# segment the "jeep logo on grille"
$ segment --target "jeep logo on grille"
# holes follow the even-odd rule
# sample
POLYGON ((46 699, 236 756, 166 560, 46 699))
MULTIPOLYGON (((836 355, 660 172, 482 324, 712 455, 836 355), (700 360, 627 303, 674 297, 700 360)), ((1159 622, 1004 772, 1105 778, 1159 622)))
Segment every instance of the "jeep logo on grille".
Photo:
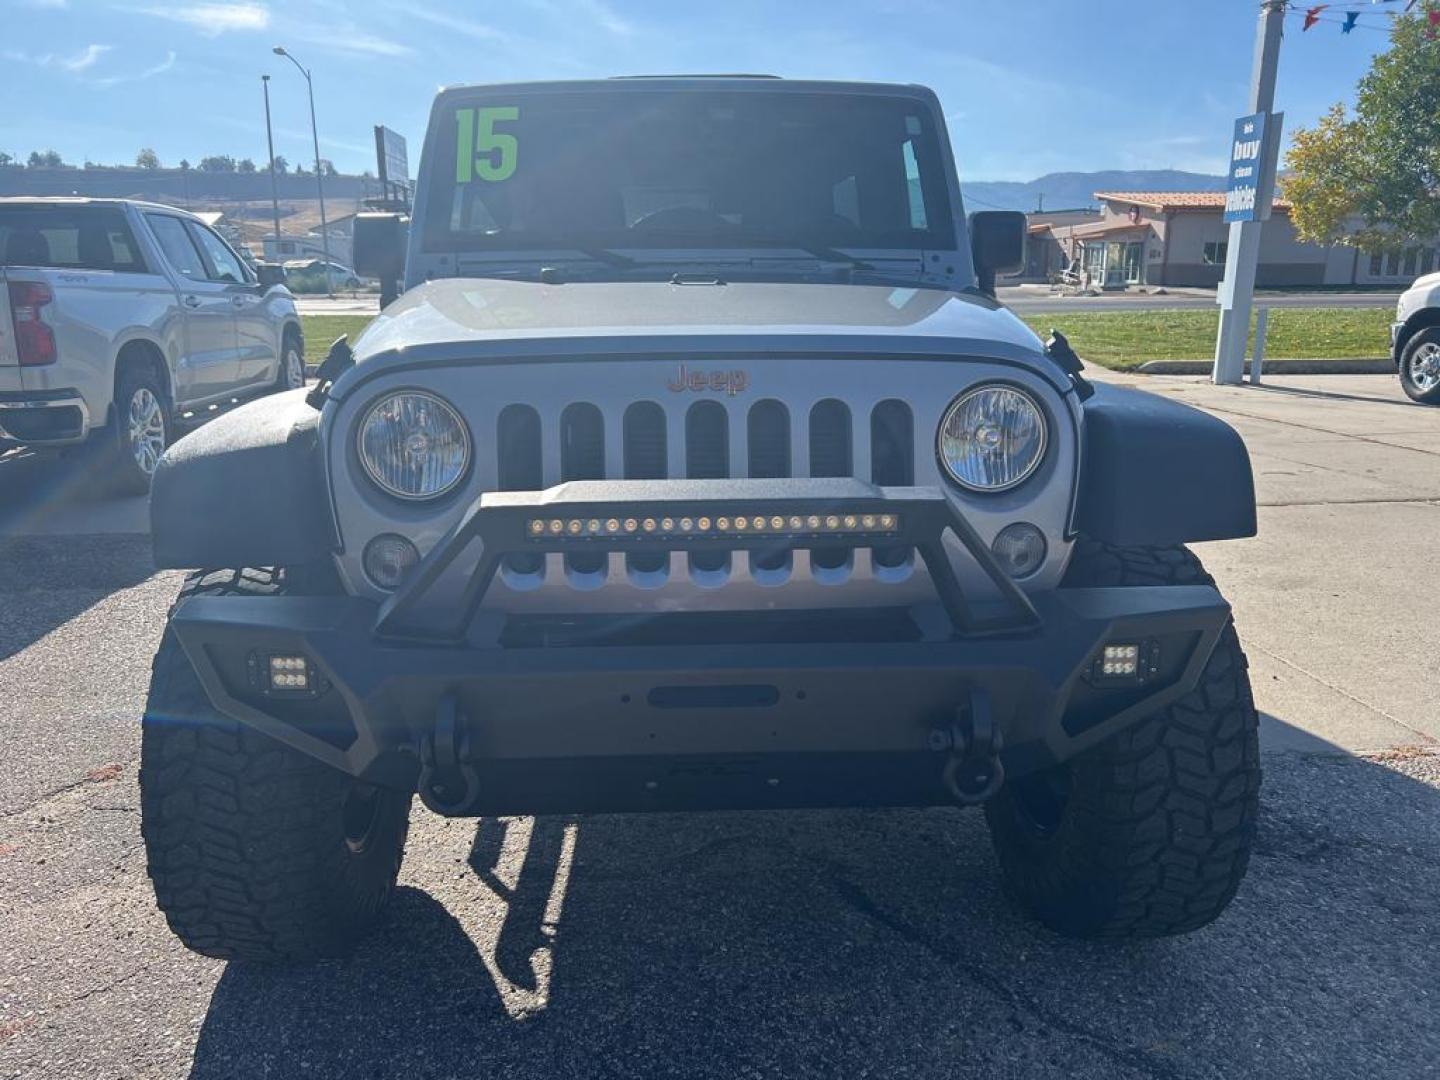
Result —
POLYGON ((741 369, 703 371, 689 368, 680 363, 676 376, 667 382, 667 388, 673 393, 713 391, 734 396, 748 389, 749 383, 748 373, 741 369))

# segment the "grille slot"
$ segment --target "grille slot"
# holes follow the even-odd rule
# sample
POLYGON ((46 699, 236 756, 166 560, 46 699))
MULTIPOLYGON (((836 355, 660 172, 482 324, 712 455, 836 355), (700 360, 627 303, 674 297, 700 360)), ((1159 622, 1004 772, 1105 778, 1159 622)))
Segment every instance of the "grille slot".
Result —
MULTIPOLYGON (((653 402, 638 402, 628 407, 624 415, 623 430, 624 474, 626 479, 664 479, 667 475, 667 441, 666 416, 661 407, 653 402)), ((626 556, 627 566, 632 573, 655 574, 668 567, 668 552, 630 554, 626 556)))
POLYGON ((747 444, 749 476, 753 478, 783 478, 791 476, 791 439, 789 411, 780 401, 768 399, 756 403, 749 411, 747 418, 747 444))
POLYGON ((697 479, 723 479, 729 476, 728 416, 724 407, 717 402, 706 401, 693 404, 686 414, 686 459, 687 477, 697 479))
MULTIPOLYGON (((701 401, 691 406, 686 415, 686 464, 688 477, 699 479, 723 479, 729 477, 729 441, 728 432, 729 418, 724 406, 714 401, 701 401)), ((692 552, 688 558, 692 569, 708 572, 728 570, 730 555, 724 551, 692 552)))
MULTIPOLYGON (((817 403, 811 410, 809 439, 810 459, 810 473, 812 477, 847 477, 853 475, 851 415, 848 406, 836 399, 826 399, 817 403)), ((850 559, 850 550, 843 548, 815 548, 811 555, 812 565, 822 570, 837 571, 847 566, 850 559)))
MULTIPOLYGON (((544 487, 540 415, 532 406, 514 404, 502 410, 497 420, 497 484, 500 490, 513 491, 539 490, 544 487)), ((513 553, 505 557, 504 565, 517 574, 534 574, 542 570, 544 565, 543 555, 535 553, 513 553)))
MULTIPOLYGON (((599 480, 605 478, 604 419, 598 407, 589 403, 576 403, 567 407, 561 415, 560 430, 561 479, 565 481, 576 480, 599 480)), ((609 557, 603 552, 570 553, 566 558, 566 565, 576 573, 591 574, 605 570, 609 557)))
MULTIPOLYGON (((911 486, 914 482, 914 416, 907 403, 891 398, 877 404, 870 415, 871 478, 874 483, 885 486, 911 486)), ((888 568, 900 568, 911 558, 912 550, 907 546, 888 546, 874 549, 874 562, 880 566, 888 568)))
POLYGON ((851 414, 845 403, 835 399, 826 399, 817 403, 811 410, 809 439, 810 455, 810 476, 815 477, 853 477, 851 414))

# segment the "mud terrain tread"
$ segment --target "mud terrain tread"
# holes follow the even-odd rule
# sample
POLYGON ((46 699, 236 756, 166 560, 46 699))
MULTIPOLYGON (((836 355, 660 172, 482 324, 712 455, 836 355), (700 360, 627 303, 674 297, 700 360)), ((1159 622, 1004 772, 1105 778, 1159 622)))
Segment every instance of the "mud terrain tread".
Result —
MULTIPOLYGON (((351 782, 343 775, 214 711, 174 632, 167 628, 155 660, 143 729, 141 771, 142 832, 157 900, 173 931, 192 950, 215 958, 272 961, 342 954, 383 908, 398 873, 408 821, 409 798, 386 792, 384 833, 377 849, 349 859, 339 827, 339 810, 351 782)), ((281 572, 247 570, 200 573, 188 579, 177 603, 198 595, 269 595, 284 590, 281 572)))
MULTIPOLYGON (((1245 875, 1255 833, 1260 779, 1257 723, 1245 658, 1232 624, 1227 625, 1196 689, 1170 706, 1074 760, 1070 807, 1052 835, 1042 838, 1026 835, 1005 792, 986 807, 1008 889, 1043 921, 1063 933, 1084 937, 1147 938, 1188 932, 1212 922, 1231 901, 1245 875)), ((1212 580, 1196 557, 1185 548, 1119 549, 1084 540, 1076 551, 1064 583, 1068 587, 1210 584, 1212 580)))

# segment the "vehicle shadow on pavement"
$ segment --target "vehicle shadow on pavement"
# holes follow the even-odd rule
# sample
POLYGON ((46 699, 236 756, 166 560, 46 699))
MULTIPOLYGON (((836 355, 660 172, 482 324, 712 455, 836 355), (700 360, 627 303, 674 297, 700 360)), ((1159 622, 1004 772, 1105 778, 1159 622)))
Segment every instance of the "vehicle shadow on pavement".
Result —
POLYGON ((981 815, 957 810, 746 813, 484 820, 477 826, 418 818, 404 881, 386 925, 350 960, 287 970, 228 967, 216 989, 196 1047, 192 1076, 426 1077, 1057 1076, 1123 1077, 1421 1075, 1434 1064, 1435 939, 1440 922, 1440 757, 1402 752, 1375 759, 1327 753, 1267 754, 1263 813, 1250 875, 1230 911, 1212 927, 1184 938, 1132 944, 1075 943, 1038 928, 1004 901, 981 815))
POLYGON ((46 536, 0 537, 0 661, 8 658, 93 607, 109 595, 144 582, 156 573, 149 536, 125 535, 103 536, 46 536))

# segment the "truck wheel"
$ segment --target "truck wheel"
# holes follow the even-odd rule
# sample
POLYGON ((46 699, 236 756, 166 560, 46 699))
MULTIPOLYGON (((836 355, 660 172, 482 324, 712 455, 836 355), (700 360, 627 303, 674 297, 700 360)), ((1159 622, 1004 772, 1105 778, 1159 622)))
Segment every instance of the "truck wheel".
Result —
POLYGON ((287 330, 283 336, 281 361, 274 389, 278 392, 295 389, 305 385, 306 377, 305 364, 301 340, 293 330, 287 330))
POLYGON ((114 404, 114 421, 110 430, 101 434, 106 440, 103 485, 115 494, 138 495, 148 493, 156 467, 171 438, 171 419, 164 389, 155 373, 148 364, 130 364, 117 377, 114 404))
POLYGON ((1400 381, 1405 392, 1413 401, 1430 405, 1440 405, 1440 327, 1429 327, 1418 332, 1411 337, 1402 353, 1399 368, 1400 381))
MULTIPOLYGON (((375 923, 393 892, 408 829, 410 794, 360 783, 215 712, 173 630, 166 630, 155 660, 143 724, 140 779, 143 837, 157 902, 177 936, 193 951, 212 957, 261 962, 289 961, 344 954, 375 923)), ((268 571, 224 571, 191 575, 180 594, 180 601, 196 595, 272 595, 286 590, 280 573, 268 571)))
MULTIPOLYGON (((1188 932, 1208 924, 1228 906, 1246 872, 1255 832, 1260 776, 1257 723, 1244 656, 1232 624, 1227 624, 1196 688, 1178 701, 1063 765, 1010 780, 985 809, 1007 891, 1047 926, 1070 937, 1147 938, 1188 932)), ((1061 587, 1094 587, 1213 584, 1196 557, 1184 548, 1116 548, 1081 540, 1061 587)))

